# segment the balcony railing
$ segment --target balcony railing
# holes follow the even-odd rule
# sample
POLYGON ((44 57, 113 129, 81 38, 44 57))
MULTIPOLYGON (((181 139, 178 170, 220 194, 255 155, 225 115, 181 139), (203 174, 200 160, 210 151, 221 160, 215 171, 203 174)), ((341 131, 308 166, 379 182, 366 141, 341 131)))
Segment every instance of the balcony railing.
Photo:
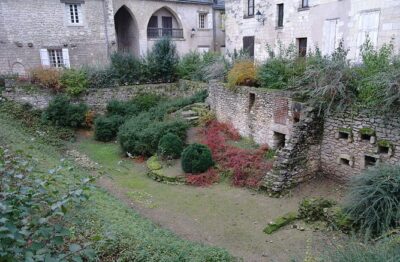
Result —
POLYGON ((148 28, 147 30, 147 34, 148 38, 160 38, 164 37, 177 38, 183 38, 183 29, 165 28, 148 28))

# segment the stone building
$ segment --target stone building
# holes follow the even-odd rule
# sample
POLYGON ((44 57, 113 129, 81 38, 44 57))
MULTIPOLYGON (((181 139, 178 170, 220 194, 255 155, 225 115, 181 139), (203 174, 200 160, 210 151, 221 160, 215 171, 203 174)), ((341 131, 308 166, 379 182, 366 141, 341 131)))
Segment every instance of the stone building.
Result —
POLYGON ((31 68, 40 66, 67 67, 86 65, 103 65, 107 63, 112 52, 118 51, 131 53, 137 56, 144 55, 157 39, 164 37, 171 37, 176 44, 181 55, 191 50, 206 51, 223 51, 225 45, 224 22, 224 2, 220 0, 81 0, 0 0, 0 73, 13 73, 26 74, 31 68))
POLYGON ((367 34, 375 46, 380 46, 384 43, 389 43, 392 38, 396 50, 400 49, 400 1, 392 0, 258 0, 231 0, 226 3, 226 45, 227 51, 232 52, 236 49, 246 49, 258 60, 268 59, 267 44, 276 49, 279 42, 286 46, 294 42, 302 56, 311 48, 318 46, 324 54, 329 54, 337 47, 339 42, 343 39, 345 47, 349 49, 349 58, 356 61, 359 59, 359 48, 365 41, 367 34))

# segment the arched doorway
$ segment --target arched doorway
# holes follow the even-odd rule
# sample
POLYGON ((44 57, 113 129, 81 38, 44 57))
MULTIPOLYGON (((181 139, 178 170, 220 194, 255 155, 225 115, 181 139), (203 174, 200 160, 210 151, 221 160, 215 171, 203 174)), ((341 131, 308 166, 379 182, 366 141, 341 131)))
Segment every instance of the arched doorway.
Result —
POLYGON ((148 39, 153 39, 165 37, 176 38, 183 38, 183 31, 180 20, 177 16, 169 7, 164 7, 160 9, 153 13, 149 21, 147 29, 147 33, 148 39))
POLYGON ((115 23, 115 27, 117 39, 118 49, 119 52, 130 53, 136 56, 140 55, 139 54, 139 32, 137 23, 134 17, 126 6, 122 6, 117 12, 114 17, 115 23))

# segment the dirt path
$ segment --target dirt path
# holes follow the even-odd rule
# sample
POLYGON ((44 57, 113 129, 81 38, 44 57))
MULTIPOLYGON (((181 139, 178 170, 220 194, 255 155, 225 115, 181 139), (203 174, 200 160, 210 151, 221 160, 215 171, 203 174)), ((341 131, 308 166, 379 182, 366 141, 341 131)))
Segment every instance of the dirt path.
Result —
POLYGON ((336 241, 337 237, 330 232, 315 230, 313 226, 298 222, 298 228, 305 228, 301 231, 288 226, 272 235, 267 235, 262 232, 265 226, 275 218, 288 212, 297 210, 299 201, 305 197, 318 196, 327 197, 331 199, 340 200, 343 194, 343 189, 333 181, 326 179, 315 179, 307 183, 300 185, 283 198, 277 199, 245 189, 232 187, 225 182, 208 188, 201 188, 182 185, 168 185, 156 182, 147 177, 145 165, 128 160, 120 158, 118 145, 100 143, 89 140, 82 140, 77 146, 77 150, 88 157, 84 157, 75 155, 76 159, 84 159, 85 165, 90 167, 93 163, 97 163, 108 172, 109 177, 102 177, 99 181, 99 185, 144 216, 162 227, 170 230, 183 238, 207 244, 226 248, 230 253, 247 261, 290 261, 295 258, 301 261, 307 251, 314 254, 323 249, 327 249, 332 241, 336 241), (87 158, 92 159, 92 163, 87 163, 87 158))

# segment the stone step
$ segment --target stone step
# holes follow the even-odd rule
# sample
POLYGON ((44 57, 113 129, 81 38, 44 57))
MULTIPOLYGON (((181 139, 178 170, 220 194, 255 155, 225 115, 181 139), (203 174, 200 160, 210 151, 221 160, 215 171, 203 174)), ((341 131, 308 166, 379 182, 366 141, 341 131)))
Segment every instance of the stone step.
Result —
POLYGON ((185 111, 181 112, 182 117, 186 118, 187 117, 193 117, 198 116, 198 113, 192 110, 187 110, 189 111, 185 111))

